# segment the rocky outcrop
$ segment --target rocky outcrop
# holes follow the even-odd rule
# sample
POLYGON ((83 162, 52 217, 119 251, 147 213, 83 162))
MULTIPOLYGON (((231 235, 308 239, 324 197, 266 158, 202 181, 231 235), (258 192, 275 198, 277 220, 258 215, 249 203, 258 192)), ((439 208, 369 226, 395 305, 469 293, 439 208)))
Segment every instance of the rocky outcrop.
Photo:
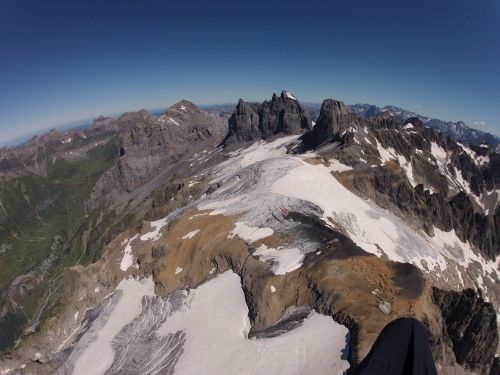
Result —
POLYGON ((234 142, 246 142, 261 138, 259 123, 258 108, 249 104, 241 99, 240 98, 233 114, 229 119, 229 132, 225 142, 227 144, 234 142))
POLYGON ((433 287, 433 298, 434 302, 441 312, 445 325, 443 329, 443 335, 446 335, 451 340, 453 349, 457 362, 465 367, 479 372, 482 374, 489 374, 493 363, 499 340, 498 328, 497 324, 495 311, 492 305, 486 302, 471 289, 467 289, 462 292, 447 292, 433 287))
POLYGON ((308 112, 293 95, 286 91, 283 91, 279 97, 275 93, 270 101, 265 101, 261 104, 249 104, 240 99, 233 114, 229 120, 229 131, 224 141, 225 146, 240 142, 247 142, 259 139, 267 139, 278 134, 290 135, 295 134, 299 134, 304 131, 311 128, 311 120, 308 112))
POLYGON ((350 128, 356 126, 360 123, 360 119, 344 105, 344 103, 336 100, 326 99, 322 104, 321 111, 315 126, 310 132, 304 135, 303 139, 307 146, 311 148, 335 141, 340 141, 346 134, 350 128))
POLYGON ((225 120, 215 113, 208 112, 196 107, 193 103, 183 100, 170 108, 163 114, 158 117, 149 116, 130 119, 134 124, 129 131, 121 133, 119 137, 119 148, 117 152, 120 156, 114 167, 109 170, 98 182, 92 192, 89 205, 94 206, 105 198, 114 205, 125 203, 131 197, 127 194, 137 193, 139 188, 150 182, 147 191, 140 191, 141 194, 147 194, 165 182, 162 178, 175 173, 177 163, 181 161, 187 162, 189 158, 198 153, 207 152, 209 148, 213 148, 222 140, 227 128, 225 120))

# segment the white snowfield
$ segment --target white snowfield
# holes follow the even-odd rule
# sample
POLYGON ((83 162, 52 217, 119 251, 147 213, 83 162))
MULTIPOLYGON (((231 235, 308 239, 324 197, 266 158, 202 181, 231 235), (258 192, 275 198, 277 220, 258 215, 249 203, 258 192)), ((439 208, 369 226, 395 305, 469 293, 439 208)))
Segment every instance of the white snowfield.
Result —
POLYGON ((287 175, 276 181, 272 187, 272 192, 312 202, 322 208, 324 222, 328 223, 328 215, 344 227, 353 241, 364 250, 379 256, 386 255, 392 260, 411 263, 424 270, 430 271, 434 270, 443 271, 447 268, 447 259, 453 260, 465 267, 474 262, 480 263, 485 274, 498 273, 498 261, 487 261, 473 252, 469 244, 461 242, 454 232, 443 232, 436 229, 436 235, 431 237, 418 233, 407 224, 390 212, 381 208, 373 202, 361 198, 347 189, 331 176, 330 169, 322 165, 312 165, 296 158, 297 163, 296 167, 288 171, 287 175))
POLYGON ((112 339, 119 333, 121 329, 139 315, 142 309, 142 297, 146 295, 154 296, 154 283, 151 277, 146 279, 138 280, 131 278, 125 279, 121 281, 117 288, 123 293, 120 299, 114 308, 104 326, 99 330, 96 338, 81 354, 76 361, 72 373, 74 375, 86 375, 91 374, 95 375, 104 374, 108 368, 112 365, 114 357, 114 352, 112 346, 112 339))
MULTIPOLYGON (((330 317, 311 312, 301 326, 274 338, 248 339, 249 326, 248 311, 239 277, 233 271, 228 271, 186 293, 177 308, 165 301, 157 305, 162 310, 150 311, 152 300, 146 301, 144 297, 154 297, 154 284, 151 277, 143 279, 127 278, 116 287, 121 294, 101 326, 82 349, 73 353, 74 361, 67 369, 76 375, 99 375, 108 373, 117 358, 115 345, 119 342, 122 357, 131 351, 135 355, 143 355, 133 348, 134 340, 116 340, 117 336, 135 324, 133 332, 138 335, 148 330, 142 325, 154 323, 153 316, 166 316, 165 320, 150 332, 151 337, 167 337, 180 331, 186 333, 186 339, 181 347, 180 358, 174 365, 174 374, 204 374, 208 375, 257 374, 342 374, 350 366, 346 360, 348 333, 347 328, 334 322, 330 317)), ((172 353, 169 345, 151 348, 157 352, 147 364, 154 375, 166 370, 160 363, 165 354, 172 353)), ((276 291, 273 285, 272 292, 276 291)))
MULTIPOLYGON (((492 283, 498 282, 500 257, 495 261, 486 260, 472 250, 470 244, 460 241, 454 231, 444 232, 435 229, 435 237, 429 237, 425 233, 417 231, 388 210, 382 208, 373 202, 357 196, 338 182, 331 172, 343 172, 351 168, 331 159, 329 167, 307 163, 305 159, 312 157, 313 153, 296 156, 286 153, 286 144, 297 140, 298 136, 288 136, 269 142, 259 141, 247 148, 233 153, 230 159, 215 168, 216 176, 212 182, 221 182, 222 186, 217 192, 198 205, 198 209, 214 209, 226 215, 243 214, 241 221, 253 231, 240 231, 238 235, 250 242, 256 239, 251 235, 260 233, 257 229, 273 228, 268 219, 275 210, 302 202, 301 209, 305 209, 304 202, 315 205, 322 210, 322 217, 326 225, 332 226, 327 217, 332 218, 345 229, 352 240, 366 251, 395 261, 412 263, 433 276, 447 281, 451 273, 456 274, 456 268, 460 269, 458 278, 470 280, 476 287, 485 288, 484 279, 489 278, 492 283), (476 270, 467 269, 474 262, 476 270)), ((274 272, 287 272, 300 262, 298 253, 286 254, 286 259, 280 258, 279 250, 271 254, 269 249, 260 248, 261 252, 254 253, 259 259, 270 263, 274 272)), ((378 143, 382 163, 392 160, 398 161, 414 186, 411 163, 392 149, 385 149, 378 143)), ((432 147, 439 167, 444 171, 447 160, 446 152, 434 143, 432 147)), ((302 253, 307 252, 303 244, 288 246, 297 249, 302 253)))
POLYGON ((302 326, 277 337, 262 339, 247 339, 249 329, 248 310, 238 275, 228 271, 192 290, 184 307, 167 318, 158 331, 161 336, 183 330, 187 333, 182 355, 175 367, 175 374, 191 375, 210 375, 281 374, 285 375, 302 374, 342 374, 349 366, 348 361, 342 358, 342 353, 346 348, 347 328, 336 323, 329 317, 313 313, 305 320, 302 326))

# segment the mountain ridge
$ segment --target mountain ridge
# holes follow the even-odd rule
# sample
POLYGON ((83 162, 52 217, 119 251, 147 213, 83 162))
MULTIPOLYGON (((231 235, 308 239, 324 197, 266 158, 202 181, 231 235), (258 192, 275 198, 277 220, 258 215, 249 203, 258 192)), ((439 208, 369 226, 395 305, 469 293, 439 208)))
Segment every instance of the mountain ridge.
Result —
MULTIPOLYGON (((378 106, 364 103, 347 104, 347 106, 354 112, 364 117, 368 117, 376 115, 382 112, 390 112, 396 115, 403 121, 411 117, 417 117, 429 126, 444 132, 460 141, 477 145, 485 143, 499 151, 500 140, 500 136, 470 126, 463 121, 447 121, 422 115, 393 105, 378 106)), ((33 139, 43 136, 43 134, 56 130, 64 133, 71 130, 88 128, 93 126, 96 122, 105 118, 109 119, 113 119, 113 117, 101 115, 92 120, 88 119, 75 121, 80 125, 74 126, 71 123, 31 133, 24 136, 22 135, 7 141, 0 143, 0 151, 16 148, 23 145, 33 139)), ((220 104, 200 105, 199 108, 218 113, 223 117, 230 117, 238 103, 229 103, 225 104, 220 104)), ((321 104, 308 102, 300 103, 310 112, 314 121, 318 117, 321 104)), ((165 112, 165 110, 157 109, 146 111, 152 114, 165 112)), ((115 118, 119 118, 121 114, 117 114, 115 118)))
MULTIPOLYGON (((172 360, 156 363, 162 370, 171 369, 182 357, 179 348, 192 355, 184 327, 178 336, 168 336, 159 327, 170 311, 190 311, 184 298, 214 280, 226 280, 230 271, 238 276, 249 323, 241 327, 246 336, 262 340, 286 336, 306 327, 314 317, 326 315, 350 331, 346 341, 335 343, 347 351, 349 365, 354 368, 367 352, 381 328, 392 319, 409 314, 424 322, 431 334, 433 355, 445 374, 462 369, 485 375, 492 368, 499 335, 484 328, 498 326, 495 312, 499 307, 499 155, 490 147, 466 146, 432 129, 415 116, 404 121, 385 112, 363 117, 338 100, 326 99, 314 127, 294 94, 285 91, 260 104, 241 101, 231 116, 205 111, 184 100, 156 116, 143 111, 121 115, 118 119, 97 118, 93 128, 63 144, 66 135, 51 133, 47 137, 48 148, 32 143, 15 162, 7 164, 0 179, 17 205, 6 206, 9 215, 29 213, 37 224, 48 209, 59 224, 71 212, 79 223, 78 231, 54 232, 55 246, 44 264, 50 272, 58 261, 66 266, 50 274, 50 284, 43 280, 46 270, 38 266, 36 275, 23 273, 16 277, 29 279, 33 290, 59 290, 54 296, 55 310, 40 308, 46 314, 27 325, 37 332, 26 336, 26 327, 14 338, 23 337, 7 358, 0 359, 0 368, 25 366, 36 373, 71 372, 81 359, 110 314, 123 314, 121 298, 137 306, 137 317, 125 322, 124 331, 109 338, 109 351, 118 357, 109 357, 111 372, 120 372, 120 354, 130 350, 137 363, 149 363, 150 342, 124 340, 128 331, 141 338, 141 327, 151 327, 149 333, 172 360), (81 163, 80 169, 93 174, 84 190, 57 205, 51 189, 41 191, 28 184, 25 177, 67 181, 71 192, 73 169, 81 163), (470 307, 457 321, 456 301, 466 301, 470 307), (73 260, 65 256, 69 238, 77 239, 70 252, 73 260), (485 340, 460 340, 461 331, 485 340), (147 286, 144 303, 132 297, 147 286), (98 151, 96 162, 88 163, 92 150, 98 151), (99 136, 105 144, 91 147, 99 136), (472 324, 480 319, 485 325, 472 324), (78 254, 87 254, 78 262, 78 254)), ((36 301, 15 282, 8 282, 1 295, 8 303, 8 317, 2 310, 3 327, 7 326, 13 314, 26 312, 36 301)), ((2 246, 0 261, 18 252, 18 228, 12 228, 2 246)))

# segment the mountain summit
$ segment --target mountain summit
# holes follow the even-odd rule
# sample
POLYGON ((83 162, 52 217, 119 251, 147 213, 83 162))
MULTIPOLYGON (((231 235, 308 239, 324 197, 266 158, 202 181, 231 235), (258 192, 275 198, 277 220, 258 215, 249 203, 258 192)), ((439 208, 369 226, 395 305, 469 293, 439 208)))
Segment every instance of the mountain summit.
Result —
POLYGON ((293 134, 299 134, 311 128, 311 120, 308 112, 292 94, 287 91, 283 90, 280 96, 273 94, 272 99, 261 104, 244 102, 242 99, 239 100, 235 111, 229 119, 229 132, 224 142, 226 146, 240 141, 246 142, 261 139, 267 139, 278 134, 292 135, 293 134))

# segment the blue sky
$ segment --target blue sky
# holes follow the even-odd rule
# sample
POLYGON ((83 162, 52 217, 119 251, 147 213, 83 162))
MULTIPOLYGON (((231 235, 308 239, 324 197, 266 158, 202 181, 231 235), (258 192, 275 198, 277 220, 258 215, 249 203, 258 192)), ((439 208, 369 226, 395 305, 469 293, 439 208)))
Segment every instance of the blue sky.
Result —
POLYGON ((340 99, 348 103, 364 102, 379 105, 392 104, 445 120, 462 120, 483 130, 500 134, 500 2, 495 0, 477 2, 457 0, 329 1, 168 1, 164 0, 108 1, 0 0, 0 142, 31 131, 101 114, 148 108, 166 107, 183 98, 202 104, 235 102, 240 97, 250 100, 262 100, 286 87, 305 102, 319 102, 328 97, 340 99))

